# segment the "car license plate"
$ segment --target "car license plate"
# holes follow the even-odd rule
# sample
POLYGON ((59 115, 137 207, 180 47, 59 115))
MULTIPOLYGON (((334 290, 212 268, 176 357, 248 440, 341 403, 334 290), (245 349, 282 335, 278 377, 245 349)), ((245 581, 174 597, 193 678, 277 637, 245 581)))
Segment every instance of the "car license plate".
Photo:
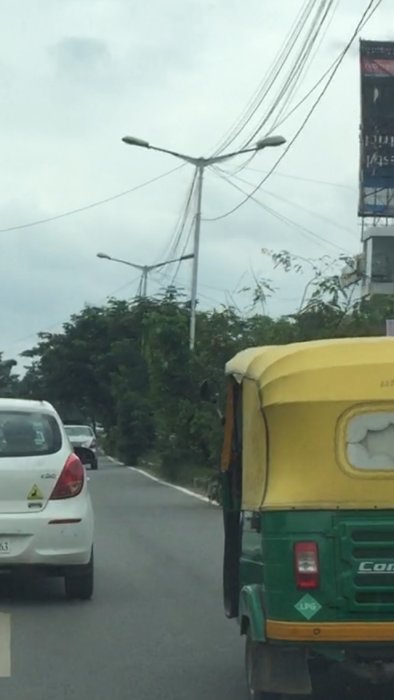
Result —
POLYGON ((0 540, 0 557, 2 554, 6 554, 10 552, 10 542, 6 540, 0 540))

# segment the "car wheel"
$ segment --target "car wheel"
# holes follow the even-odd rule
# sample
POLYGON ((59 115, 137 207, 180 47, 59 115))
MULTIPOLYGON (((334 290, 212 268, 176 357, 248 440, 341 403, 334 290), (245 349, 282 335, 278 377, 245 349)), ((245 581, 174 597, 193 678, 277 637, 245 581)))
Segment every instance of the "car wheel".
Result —
POLYGON ((91 469, 93 470, 97 470, 98 468, 98 461, 96 458, 91 464, 91 469))
POLYGON ((71 571, 65 575, 65 588, 66 596, 70 599, 88 600, 92 598, 94 587, 94 570, 93 551, 92 553, 90 561, 86 566, 84 571, 79 570, 77 574, 71 571))

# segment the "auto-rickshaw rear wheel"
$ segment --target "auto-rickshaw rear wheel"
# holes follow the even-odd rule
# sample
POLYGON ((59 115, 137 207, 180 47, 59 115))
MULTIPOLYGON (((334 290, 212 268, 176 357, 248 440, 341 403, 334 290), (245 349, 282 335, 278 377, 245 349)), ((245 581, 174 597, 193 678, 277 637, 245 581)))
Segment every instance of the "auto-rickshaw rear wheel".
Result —
POLYGON ((253 663, 255 663, 256 655, 256 648, 259 643, 254 641, 251 637, 249 631, 246 636, 245 651, 245 669, 248 691, 250 700, 286 700, 286 696, 280 693, 264 692, 266 691, 257 690, 252 687, 252 677, 253 663))

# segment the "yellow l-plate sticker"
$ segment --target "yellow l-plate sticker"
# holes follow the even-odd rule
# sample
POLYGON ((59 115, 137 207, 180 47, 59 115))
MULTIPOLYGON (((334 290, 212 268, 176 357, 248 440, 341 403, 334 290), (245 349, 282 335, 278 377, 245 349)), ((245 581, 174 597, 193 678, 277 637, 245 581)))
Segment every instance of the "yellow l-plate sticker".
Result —
POLYGON ((41 491, 38 486, 35 483, 27 496, 27 500, 42 500, 44 497, 41 491))

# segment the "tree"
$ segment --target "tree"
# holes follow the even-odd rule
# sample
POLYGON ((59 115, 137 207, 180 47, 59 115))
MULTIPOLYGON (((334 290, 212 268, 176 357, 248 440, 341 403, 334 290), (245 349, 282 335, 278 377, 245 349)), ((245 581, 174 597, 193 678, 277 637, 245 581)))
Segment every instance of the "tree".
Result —
POLYGON ((256 280, 256 290, 248 290, 252 297, 251 307, 243 314, 234 305, 197 313, 198 334, 195 351, 190 354, 188 341, 190 307, 172 286, 157 299, 138 299, 131 302, 111 300, 103 307, 86 307, 64 324, 62 332, 55 334, 41 334, 37 345, 23 354, 34 361, 19 384, 12 373, 13 361, 0 362, 0 377, 9 392, 18 391, 33 398, 47 398, 55 404, 64 420, 100 421, 106 429, 109 449, 131 464, 153 449, 159 457, 166 477, 185 480, 194 466, 217 467, 222 429, 214 408, 200 401, 199 386, 205 378, 217 387, 220 403, 224 398, 224 365, 233 355, 248 346, 281 344, 319 338, 385 334, 385 318, 394 317, 394 298, 357 299, 353 290, 342 290, 338 271, 345 261, 325 257, 312 260, 281 251, 271 254, 274 265, 280 266, 289 274, 308 275, 303 293, 293 314, 276 319, 265 313, 265 300, 274 290, 269 280, 256 280))
POLYGON ((16 361, 12 359, 8 360, 3 360, 3 355, 4 354, 0 353, 0 392, 1 396, 6 397, 14 397, 18 395, 19 380, 18 375, 14 374, 13 370, 16 365, 16 361))

